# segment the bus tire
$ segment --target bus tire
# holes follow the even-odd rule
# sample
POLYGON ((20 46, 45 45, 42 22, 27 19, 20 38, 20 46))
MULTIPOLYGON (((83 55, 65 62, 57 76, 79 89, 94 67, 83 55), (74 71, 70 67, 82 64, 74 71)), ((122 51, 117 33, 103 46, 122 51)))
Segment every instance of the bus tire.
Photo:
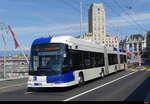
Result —
POLYGON ((117 69, 117 66, 115 66, 115 74, 118 70, 117 69))
POLYGON ((79 86, 83 86, 84 84, 84 78, 83 73, 79 73, 79 77, 78 84, 79 86))
POLYGON ((124 70, 123 68, 124 72, 126 69, 126 65, 124 63, 124 70))
POLYGON ((27 88, 27 92, 31 92, 35 89, 29 87, 27 88))
POLYGON ((103 69, 101 73, 101 77, 102 79, 105 75, 104 74, 104 70, 103 69))

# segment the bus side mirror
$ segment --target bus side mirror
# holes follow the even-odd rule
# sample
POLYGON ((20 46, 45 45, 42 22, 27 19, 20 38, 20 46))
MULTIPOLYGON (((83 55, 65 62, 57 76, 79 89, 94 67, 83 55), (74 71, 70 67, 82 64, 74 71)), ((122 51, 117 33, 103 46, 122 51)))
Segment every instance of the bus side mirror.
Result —
POLYGON ((70 51, 69 50, 69 46, 67 44, 66 46, 66 52, 70 51))

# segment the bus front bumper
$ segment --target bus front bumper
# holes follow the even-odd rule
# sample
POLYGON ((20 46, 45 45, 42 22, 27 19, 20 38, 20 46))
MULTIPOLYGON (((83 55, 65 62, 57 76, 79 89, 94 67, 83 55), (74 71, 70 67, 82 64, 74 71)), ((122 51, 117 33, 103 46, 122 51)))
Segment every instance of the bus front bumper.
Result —
POLYGON ((35 88, 36 86, 36 88, 45 87, 67 87, 72 86, 76 84, 78 84, 74 81, 70 81, 72 82, 62 83, 44 83, 32 82, 28 82, 27 87, 31 87, 35 88))

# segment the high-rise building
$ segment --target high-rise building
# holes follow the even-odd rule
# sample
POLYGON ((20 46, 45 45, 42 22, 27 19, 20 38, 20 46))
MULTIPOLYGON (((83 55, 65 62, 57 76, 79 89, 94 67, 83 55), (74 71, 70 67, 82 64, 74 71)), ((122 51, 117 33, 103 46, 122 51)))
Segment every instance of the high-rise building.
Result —
POLYGON ((95 43, 100 45, 104 45, 108 47, 112 47, 119 48, 119 40, 115 37, 110 34, 106 33, 106 29, 105 16, 105 11, 104 7, 102 3, 94 3, 90 6, 88 16, 89 14, 88 18, 89 16, 89 32, 81 35, 80 38, 87 40, 88 40, 95 43))
POLYGON ((106 32, 105 16, 105 12, 104 7, 102 3, 94 3, 90 6, 89 11, 89 33, 93 33, 94 36, 95 34, 95 40, 98 36, 98 38, 101 36, 105 36, 106 32))

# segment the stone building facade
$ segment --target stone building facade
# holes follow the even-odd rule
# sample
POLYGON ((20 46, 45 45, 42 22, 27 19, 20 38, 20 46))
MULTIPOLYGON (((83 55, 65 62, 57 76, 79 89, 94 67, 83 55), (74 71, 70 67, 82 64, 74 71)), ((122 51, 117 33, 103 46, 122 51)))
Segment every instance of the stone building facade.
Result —
POLYGON ((119 44, 119 47, 122 49, 124 49, 128 51, 129 52, 134 52, 136 54, 141 54, 145 51, 146 47, 146 36, 144 36, 140 34, 134 34, 130 36, 125 38, 126 39, 121 40, 119 44))

